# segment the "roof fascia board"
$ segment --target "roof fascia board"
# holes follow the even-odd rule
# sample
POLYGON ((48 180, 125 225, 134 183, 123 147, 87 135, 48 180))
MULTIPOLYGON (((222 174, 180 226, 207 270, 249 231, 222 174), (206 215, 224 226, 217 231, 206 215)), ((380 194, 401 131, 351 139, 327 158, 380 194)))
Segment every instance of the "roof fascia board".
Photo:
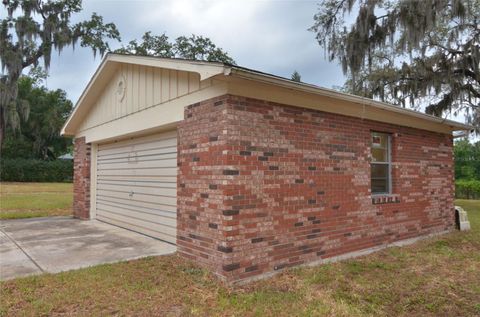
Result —
POLYGON ((232 67, 228 74, 232 76, 250 80, 258 81, 300 91, 307 92, 333 98, 352 102, 364 106, 368 106, 405 115, 437 123, 448 125, 452 131, 471 131, 473 126, 446 119, 441 118, 422 113, 409 109, 402 108, 367 98, 344 93, 329 89, 303 83, 297 83, 287 79, 284 79, 266 74, 259 74, 255 72, 243 69, 232 67))
POLYGON ((224 74, 226 67, 222 63, 207 62, 193 61, 189 60, 173 59, 153 57, 132 55, 109 54, 109 61, 132 64, 162 68, 174 70, 198 73, 201 81, 220 74, 224 74))

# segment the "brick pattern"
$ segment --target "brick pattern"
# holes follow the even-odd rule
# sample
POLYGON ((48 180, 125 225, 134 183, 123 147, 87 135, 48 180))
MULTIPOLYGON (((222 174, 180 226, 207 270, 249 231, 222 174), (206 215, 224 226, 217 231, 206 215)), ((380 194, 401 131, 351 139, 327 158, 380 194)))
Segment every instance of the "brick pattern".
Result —
POLYGON ((178 225, 178 254, 194 260, 210 269, 226 281, 235 281, 313 261, 406 239, 454 229, 452 136, 437 133, 246 98, 227 95, 187 107, 184 121, 179 125, 178 225), (392 178, 393 196, 372 196, 370 190, 370 131, 392 133, 392 178))
POLYGON ((222 276, 224 262, 231 251, 228 247, 226 241, 227 232, 225 226, 229 223, 225 221, 226 216, 230 217, 234 211, 228 209, 225 203, 225 197, 226 191, 236 172, 234 164, 228 167, 228 156, 223 155, 224 151, 228 151, 227 140, 227 134, 229 119, 225 116, 227 97, 222 97, 191 105, 185 110, 185 120, 178 124, 178 144, 177 213, 177 239, 178 253, 203 265, 222 276))
POLYGON ((85 137, 74 139, 74 190, 73 213, 74 218, 89 219, 90 213, 90 174, 91 152, 91 145, 85 142, 85 137))

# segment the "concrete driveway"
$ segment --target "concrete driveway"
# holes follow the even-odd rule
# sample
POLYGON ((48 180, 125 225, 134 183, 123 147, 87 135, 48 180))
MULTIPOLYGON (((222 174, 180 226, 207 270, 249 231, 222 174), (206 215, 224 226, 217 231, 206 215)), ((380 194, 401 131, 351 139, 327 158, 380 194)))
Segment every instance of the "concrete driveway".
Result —
POLYGON ((134 232, 97 221, 85 221, 64 217, 51 217, 47 218, 38 218, 14 220, 1 220, 0 225, 0 280, 5 280, 17 277, 42 273, 46 272, 53 273, 101 264, 129 260, 143 257, 170 254, 176 251, 176 247, 172 245, 134 232))

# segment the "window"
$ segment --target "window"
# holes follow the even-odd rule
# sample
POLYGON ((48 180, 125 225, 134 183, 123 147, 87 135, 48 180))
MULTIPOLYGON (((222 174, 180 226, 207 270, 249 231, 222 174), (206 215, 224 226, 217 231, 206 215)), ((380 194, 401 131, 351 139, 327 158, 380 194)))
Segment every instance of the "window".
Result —
POLYGON ((390 152, 391 142, 391 138, 389 134, 376 132, 371 132, 371 154, 372 158, 371 163, 371 190, 372 194, 387 194, 391 193, 391 157, 390 152))

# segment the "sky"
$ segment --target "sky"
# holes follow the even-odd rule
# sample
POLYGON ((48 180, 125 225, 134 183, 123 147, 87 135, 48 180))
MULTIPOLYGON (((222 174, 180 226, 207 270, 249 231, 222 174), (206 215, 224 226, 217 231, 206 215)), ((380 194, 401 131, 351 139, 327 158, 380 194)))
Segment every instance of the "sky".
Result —
MULTIPOLYGON (((119 29, 123 42, 127 43, 133 39, 139 39, 147 30, 159 35, 165 33, 173 40, 178 36, 195 34, 208 37, 218 46, 228 52, 238 65, 289 78, 295 69, 301 74, 302 81, 329 88, 343 85, 344 79, 340 66, 335 62, 327 62, 323 48, 319 46, 314 33, 307 30, 313 25, 313 17, 318 7, 318 1, 296 0, 244 0, 240 1, 228 0, 158 0, 154 1, 98 0, 84 0, 82 12, 74 18, 79 21, 87 19, 94 11, 103 17, 105 22, 114 22, 119 29)), ((51 89, 61 88, 67 92, 69 98, 75 103, 101 61, 101 57, 94 57, 90 49, 78 47, 74 50, 67 48, 60 55, 53 53, 50 74, 46 84, 51 89)), ((121 46, 119 42, 111 42, 112 50, 121 46)))
MULTIPOLYGON (((166 34, 172 41, 179 36, 199 35, 210 38, 216 45, 224 50, 241 66, 289 78, 296 69, 300 74, 303 82, 329 88, 337 88, 343 85, 345 78, 337 61, 330 62, 326 59, 324 50, 315 39, 316 34, 308 30, 313 24, 313 16, 318 10, 319 0, 83 0, 83 10, 71 18, 73 23, 86 20, 95 12, 103 17, 105 23, 113 22, 119 30, 124 44, 134 39, 140 39, 145 32, 150 31, 155 35, 166 34)), ((77 46, 75 50, 67 47, 59 54, 54 51, 46 85, 50 89, 63 89, 75 104, 102 60, 101 56, 94 56, 90 49, 77 46)), ((456 117, 449 115, 449 119, 463 122, 465 117, 461 114, 456 117)), ((121 47, 121 42, 110 41, 111 50, 121 47)))

